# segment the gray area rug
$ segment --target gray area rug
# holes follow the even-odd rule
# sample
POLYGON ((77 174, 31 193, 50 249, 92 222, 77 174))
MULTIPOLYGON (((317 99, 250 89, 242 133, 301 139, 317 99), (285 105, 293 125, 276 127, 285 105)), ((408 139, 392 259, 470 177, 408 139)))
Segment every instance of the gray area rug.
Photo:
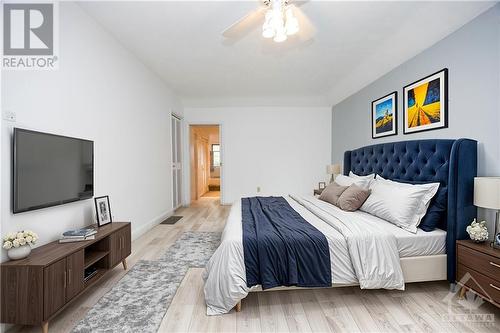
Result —
POLYGON ((141 260, 137 262, 121 280, 90 309, 84 318, 74 328, 72 332, 157 332, 163 318, 175 294, 177 289, 190 267, 204 267, 209 259, 220 243, 220 233, 210 232, 185 232, 165 253, 158 261, 141 260))

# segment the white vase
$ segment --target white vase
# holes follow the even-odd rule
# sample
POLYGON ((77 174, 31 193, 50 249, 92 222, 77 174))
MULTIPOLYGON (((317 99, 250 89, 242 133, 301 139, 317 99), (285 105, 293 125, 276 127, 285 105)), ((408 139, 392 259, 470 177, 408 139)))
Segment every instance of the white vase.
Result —
POLYGON ((8 257, 12 260, 17 260, 26 258, 30 253, 31 251, 31 247, 28 245, 24 245, 16 248, 12 247, 14 248, 9 249, 7 253, 8 257))

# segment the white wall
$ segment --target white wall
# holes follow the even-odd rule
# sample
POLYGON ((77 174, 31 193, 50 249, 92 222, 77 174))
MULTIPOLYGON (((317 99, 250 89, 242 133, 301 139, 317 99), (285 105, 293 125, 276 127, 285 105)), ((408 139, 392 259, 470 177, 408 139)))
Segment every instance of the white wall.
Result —
POLYGON ((500 123, 500 5, 497 5, 433 46, 395 69, 363 89, 333 107, 332 160, 336 162, 342 162, 344 151, 350 149, 372 144, 395 141, 431 138, 470 138, 478 140, 478 175, 500 175, 500 137, 499 133, 500 123), (403 122, 403 104, 402 87, 421 78, 442 69, 449 68, 449 128, 406 135, 402 134, 403 122), (376 139, 371 139, 371 125, 370 110, 372 101, 395 90, 398 91, 398 135, 376 139))
MULTIPOLYGON (((500 116, 500 4, 497 5, 433 46, 398 67, 358 92, 333 107, 332 134, 332 161, 342 162, 344 151, 371 144, 395 141, 434 138, 470 138, 478 140, 478 176, 500 176, 500 116), (403 116, 402 87, 410 83, 435 72, 445 67, 449 69, 449 128, 406 135, 402 134, 403 116), (398 90, 398 135, 377 139, 371 139, 371 128, 370 109, 372 101, 393 91, 398 90)), ((493 213, 480 209, 478 215, 490 221, 490 236, 492 229, 493 213)))
MULTIPOLYGON (((331 142, 331 109, 323 107, 227 107, 225 108, 185 108, 184 115, 186 124, 221 124, 222 172, 222 200, 224 204, 231 203, 243 196, 260 195, 281 195, 291 193, 306 193, 311 194, 313 189, 318 187, 318 181, 323 181, 327 178, 325 169, 330 160, 331 142), (259 194, 256 189, 259 186, 263 189, 259 194)), ((185 189, 189 188, 189 177, 185 177, 185 189)), ((189 202, 189 195, 185 192, 185 203, 189 202)), ((184 157, 189 157, 186 146, 184 157)), ((186 159, 183 165, 189 165, 186 159)))
MULTIPOLYGON (((160 79, 150 71, 74 3, 61 2, 60 7, 60 69, 55 71, 2 72, 2 108, 17 113, 17 123, 2 121, 1 172, 1 233, 23 229, 32 229, 40 235, 39 245, 55 240, 66 229, 87 225, 93 221, 93 199, 14 215, 11 208, 11 164, 12 126, 89 139, 95 142, 95 168, 94 172, 95 195, 109 195, 114 221, 132 221, 132 231, 134 236, 146 231, 155 223, 170 213, 172 208, 171 187, 171 164, 170 111, 182 114, 182 106, 160 79)), ((2 251, 2 261, 6 258, 5 251, 2 251)))

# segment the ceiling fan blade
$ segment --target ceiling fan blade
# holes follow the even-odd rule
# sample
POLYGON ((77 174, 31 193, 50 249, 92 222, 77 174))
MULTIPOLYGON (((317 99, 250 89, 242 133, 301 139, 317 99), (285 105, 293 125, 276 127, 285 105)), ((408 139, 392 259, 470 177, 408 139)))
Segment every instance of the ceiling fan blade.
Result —
POLYGON ((293 13, 296 18, 297 18, 299 25, 300 29, 298 33, 297 32, 297 36, 300 40, 305 41, 312 39, 316 33, 316 29, 309 19, 300 8, 296 7, 295 5, 291 5, 292 7, 293 13))
POLYGON ((292 1, 291 0, 290 5, 294 5, 296 7, 300 7, 309 2, 311 0, 300 0, 302 1, 296 0, 298 1, 292 1))
POLYGON ((251 12, 239 20, 222 32, 222 34, 225 38, 232 39, 239 39, 243 37, 258 26, 258 25, 263 23, 264 13, 267 8, 268 7, 262 6, 251 12))

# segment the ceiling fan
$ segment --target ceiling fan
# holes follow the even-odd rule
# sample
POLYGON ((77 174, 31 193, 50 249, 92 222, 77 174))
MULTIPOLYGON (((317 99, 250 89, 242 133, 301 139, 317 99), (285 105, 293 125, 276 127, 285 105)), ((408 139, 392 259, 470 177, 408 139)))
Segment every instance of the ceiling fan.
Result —
POLYGON ((261 25, 262 29, 262 36, 267 39, 271 39, 278 43, 286 41, 290 35, 302 41, 311 40, 315 32, 314 28, 310 21, 299 7, 309 1, 277 0, 259 0, 260 4, 258 8, 252 11, 229 27, 221 33, 226 39, 233 40, 239 40, 251 31, 261 25))

